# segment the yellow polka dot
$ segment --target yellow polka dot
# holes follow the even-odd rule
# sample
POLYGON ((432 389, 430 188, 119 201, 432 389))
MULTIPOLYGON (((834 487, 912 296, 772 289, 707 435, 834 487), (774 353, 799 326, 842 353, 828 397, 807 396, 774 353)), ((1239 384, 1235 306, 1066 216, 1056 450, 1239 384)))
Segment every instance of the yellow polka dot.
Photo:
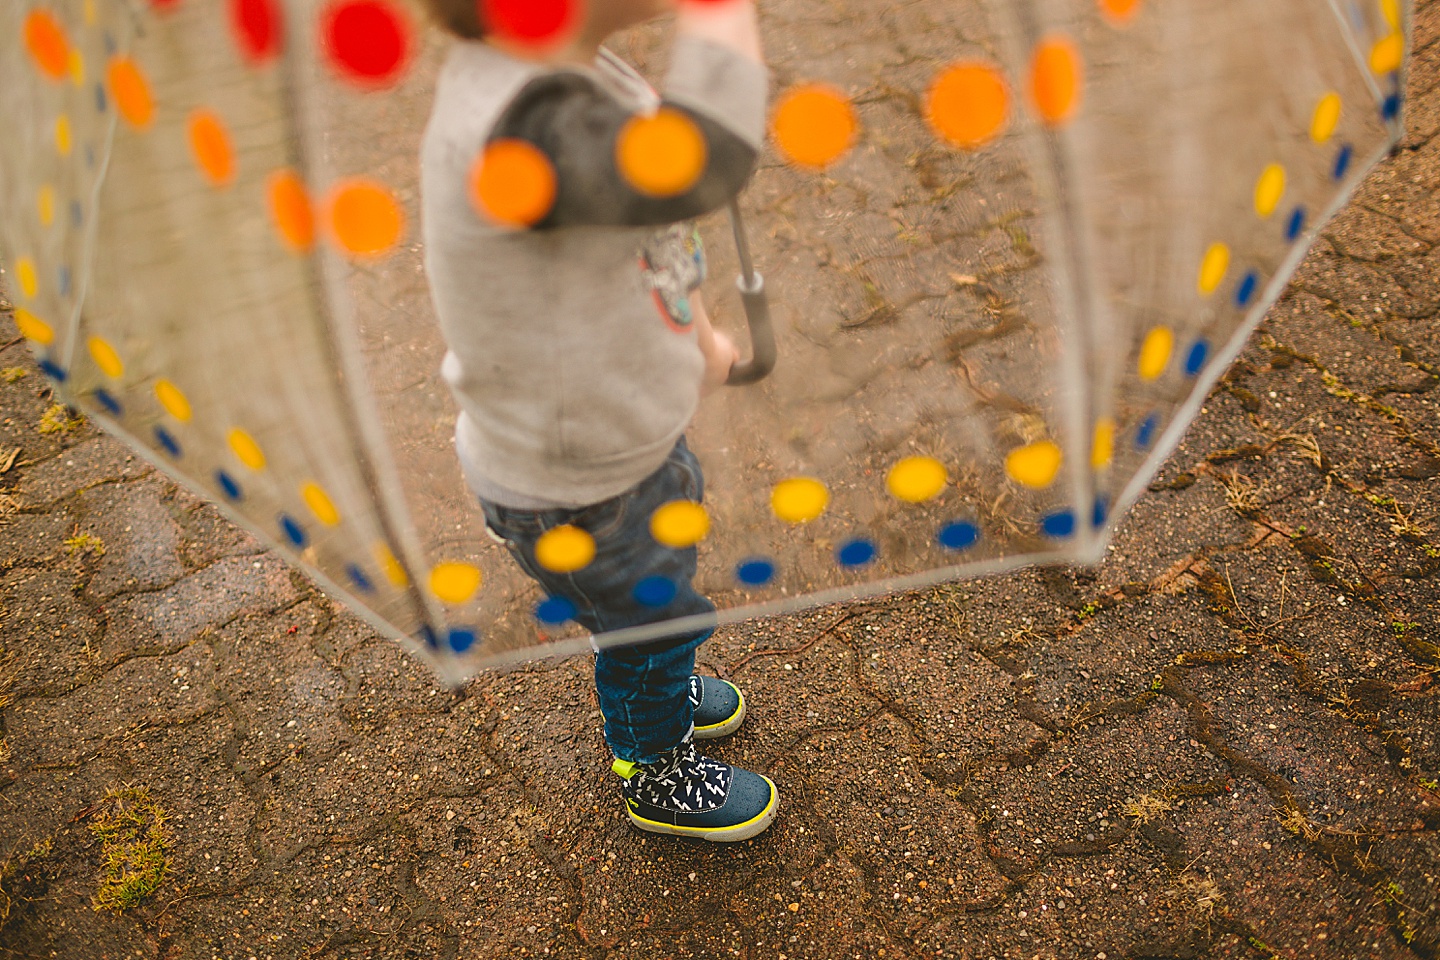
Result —
POLYGON ((250 470, 257 471, 265 469, 267 460, 263 450, 255 439, 245 430, 238 428, 232 428, 227 435, 227 441, 232 451, 240 462, 250 470))
POLYGON ((123 362, 115 348, 107 341, 97 336, 91 336, 86 343, 92 358, 103 374, 112 379, 118 379, 123 376, 125 368, 123 362))
POLYGON ((394 586, 403 587, 408 586, 409 580, 404 568, 388 545, 381 543, 375 546, 373 550, 377 562, 387 578, 394 586))
POLYGON ((97 6, 95 0, 84 0, 83 9, 83 14, 86 25, 93 26, 97 23, 98 17, 97 6))
POLYGON ((776 484, 771 493, 771 507, 776 516, 787 523, 796 524, 812 521, 822 515, 828 506, 831 497, 825 485, 817 480, 806 477, 793 477, 776 484))
POLYGON ((927 457, 908 457, 893 465, 887 476, 887 488, 894 497, 901 500, 917 503, 932 499, 943 490, 948 480, 946 468, 937 460, 927 457))
POLYGON ((1399 0, 1380 0, 1379 4, 1382 15, 1389 26, 1394 31, 1399 31, 1401 27, 1401 10, 1399 0))
POLYGON ((858 123, 855 111, 848 98, 838 91, 820 84, 804 84, 787 91, 777 105, 772 116, 771 129, 777 148, 793 164, 814 169, 822 169, 836 162, 851 148, 856 136, 858 123))
POLYGON ((42 186, 37 193, 37 214, 42 226, 48 227, 52 225, 55 219, 56 197, 54 188, 48 184, 42 186))
POLYGON ((693 546, 708 534, 710 527, 710 519, 707 512, 701 504, 692 501, 678 500, 663 505, 652 514, 650 525, 651 533, 655 540, 663 545, 679 549, 693 546))
POLYGON ((1079 106, 1083 81, 1083 68, 1079 54, 1072 41, 1065 37, 1058 36, 1045 39, 1037 46, 1032 59, 1030 77, 1030 87, 1033 102, 1041 118, 1050 126, 1058 126, 1072 118, 1079 106))
POLYGON ((300 488, 300 492, 311 512, 321 523, 327 526, 336 526, 340 521, 340 515, 332 500, 323 488, 317 482, 311 481, 306 483, 300 488))
POLYGON ((73 148, 73 136, 72 127, 68 116, 62 114, 56 121, 54 127, 54 140, 57 151, 63 156, 68 156, 73 148))
POLYGON ((121 116, 134 127, 144 129, 153 122, 155 106, 148 81, 137 64, 127 57, 117 57, 111 60, 107 68, 107 81, 112 97, 121 116))
POLYGON ((1202 260, 1198 278, 1198 289, 1204 295, 1210 295, 1219 287, 1228 271, 1230 260, 1230 249, 1224 242, 1216 242, 1208 248, 1202 260))
POLYGON ((53 328, 46 322, 23 308, 15 308, 14 317, 20 332, 26 339, 45 345, 51 344, 55 336, 53 328))
POLYGON ((991 65, 980 63, 961 63, 950 66, 939 75, 929 89, 925 106, 925 117, 932 129, 947 142, 966 150, 976 150, 991 142, 1003 131, 1008 118, 1010 95, 1001 72, 991 65))
POLYGON ((1342 111, 1342 100, 1338 93, 1332 91, 1323 96, 1318 103, 1313 115, 1310 135, 1315 142, 1323 144, 1331 138, 1338 126, 1342 111))
POLYGON ((1403 34, 1396 32, 1374 43, 1370 56, 1370 65, 1373 72, 1381 75, 1390 73, 1399 69, 1403 63, 1405 48, 1405 43, 1403 34))
POLYGON ((429 584, 432 593, 444 602, 451 604, 462 604, 470 600, 480 588, 482 580, 481 571, 472 564, 457 562, 445 562, 436 565, 430 572, 429 584))
POLYGON ((1030 444, 1012 451, 1006 458, 1006 471, 1011 479, 1025 486, 1036 489, 1042 489, 1051 485, 1057 476, 1063 460, 1062 450, 1053 442, 1046 440, 1030 444))
POLYGON ((572 525, 563 525, 547 531, 537 540, 535 549, 536 559, 540 566, 552 572, 561 573, 575 572, 589 565, 595 557, 596 547, 593 537, 587 532, 572 525))
POLYGON ((675 196, 691 188, 702 177, 708 158, 708 148, 703 133, 689 117, 673 109, 661 109, 655 115, 632 117, 622 128, 616 144, 616 162, 620 173, 636 191, 650 196, 661 197, 675 196))
POLYGON ((1155 380, 1163 374, 1168 367, 1174 348, 1174 333, 1167 327, 1154 327, 1146 336, 1142 344, 1138 361, 1138 371, 1141 378, 1147 381, 1155 380))
POLYGON ((331 234, 343 251, 357 257, 371 257, 385 254, 397 244, 404 231, 404 213, 393 193, 381 183, 363 179, 353 179, 338 184, 332 192, 326 206, 331 234))
POLYGON ((1270 164, 1263 171, 1256 184, 1254 200, 1256 213, 1262 218, 1267 218, 1273 215, 1282 200, 1286 187, 1286 171, 1280 164, 1270 164))
POLYGON ((167 379, 161 379, 155 384, 154 392, 161 405, 170 415, 183 422, 188 422, 193 417, 193 410, 187 397, 175 384, 167 379))
POLYGON ((38 292, 38 278, 36 268, 33 260, 29 258, 21 258, 15 262, 15 272, 21 294, 27 299, 34 299, 38 292))
POLYGON ((84 60, 79 50, 71 48, 68 58, 68 73, 73 84, 78 87, 83 86, 85 79, 85 69, 84 60))
POLYGON ((1093 469, 1099 470, 1109 466, 1113 459, 1114 448, 1115 422, 1110 418, 1101 418, 1096 423, 1093 434, 1091 456, 1091 465, 1093 469))

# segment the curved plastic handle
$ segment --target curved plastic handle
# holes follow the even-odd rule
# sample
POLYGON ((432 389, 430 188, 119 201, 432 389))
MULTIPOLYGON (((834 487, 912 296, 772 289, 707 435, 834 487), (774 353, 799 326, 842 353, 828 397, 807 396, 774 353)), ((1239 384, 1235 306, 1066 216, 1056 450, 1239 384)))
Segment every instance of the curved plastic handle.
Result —
POLYGON ((729 212, 741 270, 737 283, 744 307, 750 333, 752 359, 734 364, 726 381, 726 385, 737 386, 752 384, 766 377, 774 368, 777 358, 777 348, 762 276, 753 269, 747 239, 737 198, 733 198, 729 205, 729 212))
POLYGON ((765 378, 774 368, 777 358, 777 348, 762 276, 756 271, 752 276, 753 283, 747 285, 744 277, 737 277, 737 284, 744 307, 751 340, 752 356, 750 360, 738 362, 733 366, 726 381, 726 385, 737 386, 752 384, 765 378))

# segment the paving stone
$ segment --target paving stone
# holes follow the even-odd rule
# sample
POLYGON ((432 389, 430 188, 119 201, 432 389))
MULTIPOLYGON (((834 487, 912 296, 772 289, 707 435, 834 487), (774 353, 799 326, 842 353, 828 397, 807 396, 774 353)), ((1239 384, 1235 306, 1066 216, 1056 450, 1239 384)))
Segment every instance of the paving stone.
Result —
POLYGON ((103 599, 122 593, 153 590, 172 584, 186 573, 180 557, 180 529, 168 512, 165 486, 156 482, 101 486, 81 494, 76 505, 77 531, 98 538, 104 546, 86 589, 91 595, 103 599))
POLYGON ((59 454, 25 468, 19 475, 19 492, 22 502, 28 506, 44 505, 105 482, 122 482, 136 479, 154 471, 143 459, 125 452, 119 442, 107 436, 97 435, 69 447, 59 454))
POLYGON ((109 622, 100 655, 107 660, 136 653, 168 649, 191 642, 203 629, 217 626, 240 616, 266 613, 292 601, 296 595, 287 566, 277 558, 268 556, 260 558, 229 558, 188 576, 163 591, 122 596, 106 606, 109 622))
POLYGON ((25 567, 0 573, 0 678, 11 682, 10 696, 15 699, 37 693, 61 693, 99 674, 98 641, 102 630, 94 612, 76 596, 76 575, 64 569, 39 569, 25 567))

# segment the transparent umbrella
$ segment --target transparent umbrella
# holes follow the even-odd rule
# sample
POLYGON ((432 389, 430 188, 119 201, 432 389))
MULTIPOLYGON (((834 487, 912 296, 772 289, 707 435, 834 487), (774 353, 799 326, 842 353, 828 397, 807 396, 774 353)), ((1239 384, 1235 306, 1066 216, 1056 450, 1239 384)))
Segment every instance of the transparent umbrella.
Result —
MULTIPOLYGON (((995 0, 989 3, 778 0, 763 9, 775 89, 769 146, 732 225, 721 210, 700 224, 710 247, 712 312, 755 352, 736 386, 706 401, 688 434, 708 473, 705 504, 667 504, 650 526, 664 545, 700 548, 699 587, 716 601, 722 623, 1042 562, 1093 562, 1327 220, 1400 136, 1409 8, 1398 0, 995 0)), ((309 573, 323 588, 457 682, 484 665, 635 640, 698 625, 663 619, 664 584, 635 584, 658 605, 656 624, 589 638, 489 539, 451 448, 455 408, 437 373, 443 348, 427 294, 417 239, 417 149, 443 39, 396 0, 40 0, 0 0, 0 247, 17 326, 60 396, 309 573)), ((623 36, 617 50, 653 73, 663 46, 655 29, 623 36)), ((584 562, 584 546, 556 552, 557 564, 584 562)), ((566 18, 560 1, 533 6, 566 18)))

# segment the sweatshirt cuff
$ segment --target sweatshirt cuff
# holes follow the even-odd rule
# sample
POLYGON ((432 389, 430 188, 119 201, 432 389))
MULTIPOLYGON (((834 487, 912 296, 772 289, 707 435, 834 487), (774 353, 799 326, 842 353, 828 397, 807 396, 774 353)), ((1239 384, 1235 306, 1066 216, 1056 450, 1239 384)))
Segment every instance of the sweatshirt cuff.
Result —
POLYGON ((676 38, 671 52, 672 62, 665 84, 665 98, 715 120, 742 139, 758 152, 763 146, 765 127, 768 76, 764 65, 708 40, 682 34, 676 38))

